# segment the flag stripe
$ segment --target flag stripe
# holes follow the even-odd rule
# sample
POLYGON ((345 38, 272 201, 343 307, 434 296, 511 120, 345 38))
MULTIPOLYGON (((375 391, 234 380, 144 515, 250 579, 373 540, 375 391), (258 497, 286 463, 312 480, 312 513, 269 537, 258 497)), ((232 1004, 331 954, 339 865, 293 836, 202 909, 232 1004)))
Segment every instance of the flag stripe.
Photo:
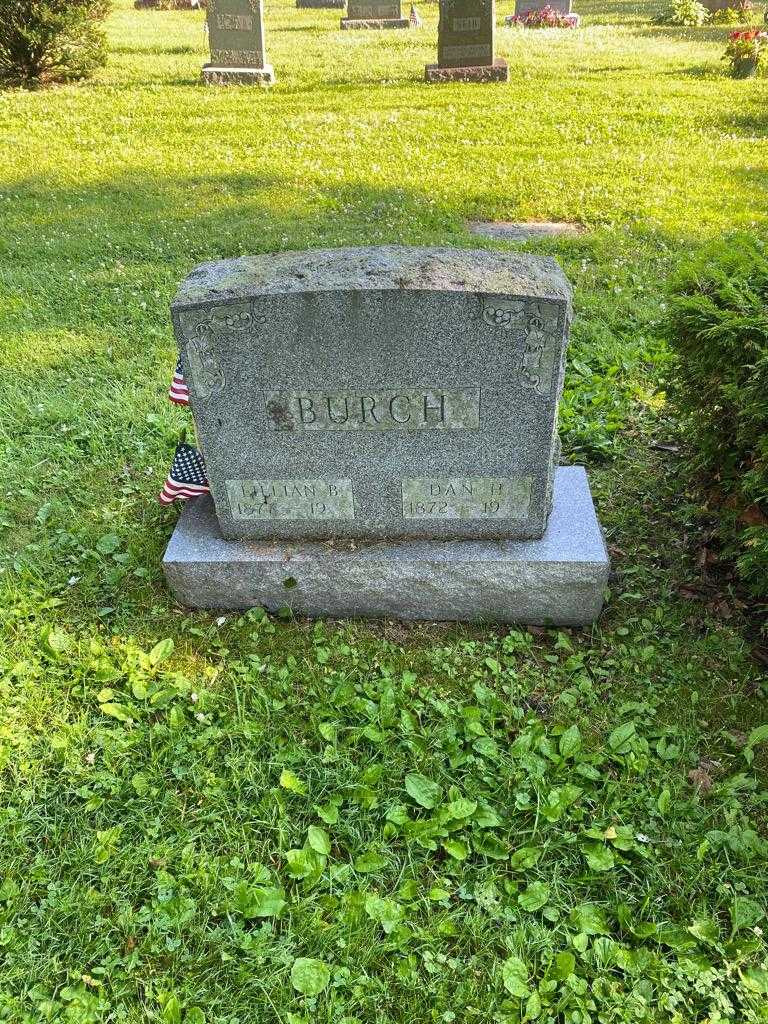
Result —
POLYGON ((195 489, 182 488, 170 490, 166 484, 159 497, 160 504, 170 504, 177 500, 186 500, 209 492, 209 488, 203 487, 195 489))
POLYGON ((179 356, 172 381, 168 394, 169 399, 176 404, 185 405, 189 404, 189 389, 185 381, 181 359, 179 356))
POLYGON ((209 487, 204 462, 200 453, 193 447, 181 441, 176 448, 172 466, 158 499, 162 505, 167 505, 176 500, 184 500, 209 492, 209 487))

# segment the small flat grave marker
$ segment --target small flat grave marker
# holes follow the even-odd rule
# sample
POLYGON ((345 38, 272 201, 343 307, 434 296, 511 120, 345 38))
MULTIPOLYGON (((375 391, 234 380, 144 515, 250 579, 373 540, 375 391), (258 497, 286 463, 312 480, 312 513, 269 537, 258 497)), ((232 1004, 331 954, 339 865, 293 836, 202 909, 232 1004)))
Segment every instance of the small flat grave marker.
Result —
POLYGON ((581 224, 566 222, 495 222, 473 221, 467 224, 470 231, 475 234, 501 241, 520 242, 532 239, 554 237, 577 237, 584 233, 585 229, 581 224))

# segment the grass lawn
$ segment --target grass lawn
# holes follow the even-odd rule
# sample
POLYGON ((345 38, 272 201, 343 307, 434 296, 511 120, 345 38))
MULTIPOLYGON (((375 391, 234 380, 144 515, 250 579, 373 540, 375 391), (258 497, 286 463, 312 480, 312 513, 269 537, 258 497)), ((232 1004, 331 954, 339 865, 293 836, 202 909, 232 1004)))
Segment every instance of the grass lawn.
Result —
POLYGON ((511 65, 508 86, 425 86, 420 79, 436 52, 436 4, 418 4, 426 23, 420 31, 340 33, 337 11, 298 11, 286 0, 266 5, 267 45, 279 81, 273 89, 203 89, 197 82, 205 51, 201 14, 137 12, 120 0, 108 24, 112 59, 93 82, 44 92, 0 92, 0 440, 3 470, 0 516, 0 1020, 198 1024, 617 1022, 768 1022, 767 817, 765 688, 744 603, 716 562, 703 495, 684 469, 685 440, 663 398, 667 351, 659 337, 666 276, 689 251, 738 227, 765 233, 768 222, 768 80, 730 81, 719 62, 728 29, 654 28, 655 6, 583 2, 580 31, 498 32, 497 50, 511 65), (188 614, 173 606, 158 567, 176 516, 155 502, 185 415, 164 398, 175 359, 167 306, 178 283, 200 260, 279 249, 387 242, 494 246, 466 233, 466 219, 576 219, 589 229, 578 239, 530 243, 529 250, 556 255, 576 287, 577 312, 562 411, 564 459, 586 463, 615 564, 609 604, 598 626, 586 631, 292 621, 289 616, 188 614))

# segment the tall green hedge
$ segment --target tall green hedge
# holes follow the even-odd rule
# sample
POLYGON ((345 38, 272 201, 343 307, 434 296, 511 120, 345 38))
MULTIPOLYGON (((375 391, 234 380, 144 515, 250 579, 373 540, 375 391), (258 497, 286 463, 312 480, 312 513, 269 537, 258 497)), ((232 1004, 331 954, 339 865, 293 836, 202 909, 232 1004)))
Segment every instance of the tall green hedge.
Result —
POLYGON ((111 6, 111 0, 0 0, 0 85, 32 87, 84 78, 106 62, 106 42, 101 25, 111 6))
POLYGON ((671 392, 689 430, 693 467, 715 484, 720 497, 721 535, 734 554, 744 579, 758 595, 768 595, 768 256, 765 243, 748 234, 738 234, 712 245, 680 269, 671 283, 666 332, 678 356, 671 392))

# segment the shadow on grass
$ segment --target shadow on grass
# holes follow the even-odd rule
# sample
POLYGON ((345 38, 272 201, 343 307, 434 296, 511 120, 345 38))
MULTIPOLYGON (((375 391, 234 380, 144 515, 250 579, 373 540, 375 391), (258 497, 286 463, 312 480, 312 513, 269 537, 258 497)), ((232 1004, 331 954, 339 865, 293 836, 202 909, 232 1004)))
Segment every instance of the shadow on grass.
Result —
MULTIPOLYGON (((193 77, 169 79, 162 82, 163 86, 182 88, 197 87, 205 88, 205 84, 202 80, 201 73, 193 77)), ((203 67, 209 58, 201 59, 200 66, 200 73, 203 67)), ((249 88, 246 86, 241 86, 241 88, 249 88)))
MULTIPOLYGON (((282 25, 270 25, 269 37, 271 39, 275 34, 290 33, 315 33, 318 37, 324 34, 328 30, 326 26, 319 27, 316 23, 302 25, 292 25, 288 24, 282 25)), ((339 29, 338 20, 331 25, 331 30, 335 30, 339 29)), ((343 15, 343 9, 331 9, 335 10, 337 15, 343 15)))
MULTIPOLYGON (((94 184, 60 185, 41 175, 13 183, 14 202, 5 219, 0 258, 9 272, 10 288, 24 293, 28 303, 9 316, 14 332, 34 334, 41 329, 82 331, 89 325, 139 327, 141 315, 125 307, 120 296, 156 285, 166 291, 201 261, 249 253, 385 242, 423 244, 449 241, 468 244, 461 212, 435 202, 428 189, 373 188, 355 181, 335 186, 322 182, 237 172, 213 176, 164 177, 147 173, 131 173, 94 184), (30 305, 36 309, 34 323, 25 315, 30 305)), ((167 294, 157 306, 167 306, 167 294)))
MULTIPOLYGON (((253 88, 264 95, 267 91, 278 92, 282 97, 312 94, 337 94, 338 106, 352 106, 359 101, 362 108, 367 107, 372 89, 376 89, 378 95, 406 85, 423 84, 424 65, 426 61, 416 66, 417 70, 401 74, 373 74, 353 79, 338 77, 324 77, 314 81, 300 83, 281 77, 281 66, 275 67, 276 83, 266 91, 263 86, 242 84, 217 87, 222 89, 229 88, 244 92, 253 88), (363 91, 366 99, 358 101, 350 98, 350 94, 363 91), (339 93, 340 88, 345 89, 345 96, 339 93)), ((180 88, 195 86, 205 89, 198 72, 196 76, 181 76, 169 78, 161 75, 143 78, 138 84, 147 87, 180 88)), ((137 85, 137 81, 129 79, 121 82, 110 83, 110 90, 115 93, 134 93, 137 85)), ((199 70, 210 61, 210 51, 191 49, 191 53, 199 58, 199 70)), ((402 106, 402 101, 392 92, 393 102, 386 109, 402 106)), ((162 56, 168 56, 171 51, 163 51, 162 56)), ((271 61, 271 54, 267 50, 267 60, 271 61)), ((83 88, 94 83, 83 83, 83 88)), ((437 106, 430 101, 430 108, 437 106)), ((487 82, 483 88, 489 89, 487 82)))
POLYGON ((684 42, 722 42, 724 49, 726 44, 729 33, 737 29, 747 29, 748 25, 736 26, 718 26, 684 27, 664 25, 649 25, 644 27, 633 28, 632 34, 639 37, 654 38, 662 38, 684 42))
POLYGON ((670 77, 674 78, 685 77, 707 80, 718 81, 723 79, 724 75, 720 68, 711 64, 703 64, 672 70, 668 70, 661 73, 665 77, 670 77))
POLYGON ((722 118, 722 128, 730 133, 738 132, 741 136, 750 138, 759 137, 768 137, 768 108, 764 107, 760 111, 732 113, 722 118))
MULTIPOLYGON (((744 167, 736 173, 745 188, 754 194, 756 192, 764 197, 766 201, 765 205, 768 209, 768 168, 744 167)), ((765 231, 763 225, 762 237, 765 237, 765 231)))
POLYGON ((583 18, 588 18, 591 24, 601 24, 608 20, 612 23, 618 23, 623 26, 646 25, 661 13, 668 4, 663 0, 650 0, 650 2, 623 2, 619 0, 605 3, 600 0, 576 0, 574 7, 583 18))
POLYGON ((143 46, 114 46, 110 47, 110 53, 121 55, 150 55, 157 56, 180 55, 195 55, 202 52, 201 48, 190 44, 184 44, 175 46, 165 47, 153 44, 143 46))
MULTIPOLYGON (((373 187, 354 179, 333 185, 323 181, 237 171, 223 174, 168 177, 138 171, 91 184, 60 185, 43 176, 33 176, 13 183, 14 203, 7 208, 0 249, 9 282, 17 278, 40 299, 55 293, 58 284, 73 301, 44 303, 46 324, 70 329, 92 319, 103 324, 105 305, 97 299, 113 301, 116 288, 133 289, 129 270, 144 280, 179 280, 198 262, 250 253, 369 244, 448 244, 479 248, 498 248, 500 243, 470 234, 465 223, 470 220, 492 220, 502 208, 506 219, 516 219, 504 183, 459 202, 438 201, 427 183, 420 186, 373 187), (29 274, 34 266, 45 268, 45 273, 29 274), (76 291, 82 290, 82 301, 74 301, 76 291)), ((597 236, 589 234, 573 239, 542 240, 526 243, 531 250, 603 258, 594 251, 597 236)), ((768 114, 733 114, 725 123, 749 132, 768 133, 768 114)), ((737 189, 754 197, 754 189, 768 187, 768 172, 744 169, 738 173, 737 189)), ((689 238, 664 238, 665 245, 691 244, 689 238)), ((643 235, 642 224, 634 226, 632 234, 643 235)), ((19 327, 23 329, 25 317, 19 314, 19 327)))

